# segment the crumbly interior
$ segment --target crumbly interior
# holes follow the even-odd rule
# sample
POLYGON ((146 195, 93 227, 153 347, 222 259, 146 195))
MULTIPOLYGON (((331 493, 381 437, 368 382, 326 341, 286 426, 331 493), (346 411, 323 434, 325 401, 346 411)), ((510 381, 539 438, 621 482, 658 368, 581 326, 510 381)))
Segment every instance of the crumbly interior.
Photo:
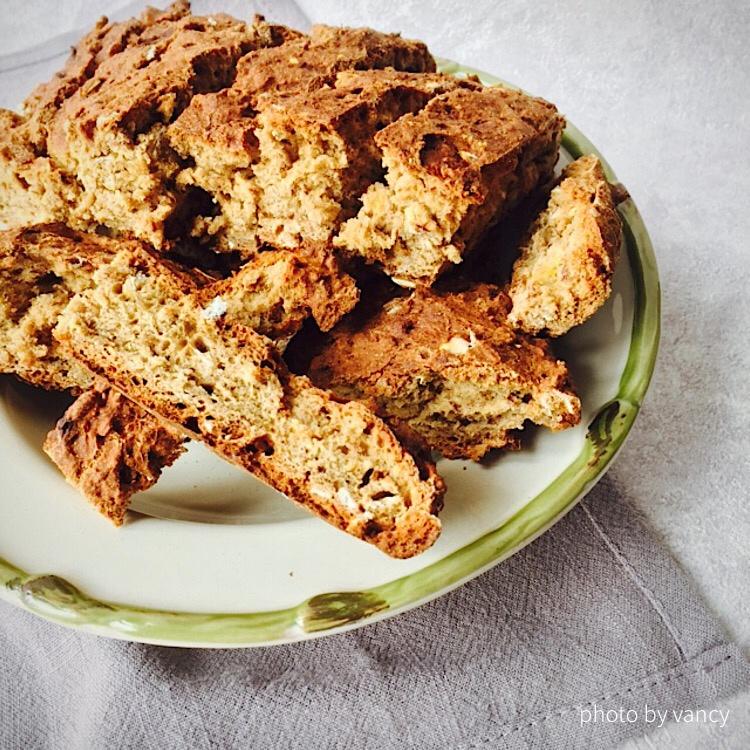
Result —
POLYGON ((171 238, 170 220, 188 207, 193 195, 175 182, 181 161, 169 142, 166 129, 196 94, 223 89, 233 81, 237 60, 252 49, 281 43, 286 36, 283 30, 260 21, 250 25, 221 14, 208 17, 192 16, 188 3, 177 3, 165 11, 147 10, 140 18, 121 23, 101 23, 78 45, 62 72, 27 99, 23 121, 15 124, 16 138, 27 152, 0 147, 0 185, 11 184, 12 205, 0 210, 0 222, 9 227, 55 219, 85 231, 105 227, 111 232, 142 238, 163 249, 171 238))
POLYGON ((459 190, 428 174, 414 173, 400 161, 396 154, 386 152, 383 156, 387 184, 379 183, 373 184, 362 197, 362 207, 356 217, 346 222, 334 241, 335 246, 357 252, 369 260, 382 263, 385 270, 396 281, 410 287, 424 279, 429 280, 450 263, 460 263, 462 249, 452 242, 467 209, 467 203, 459 190))
POLYGON ((195 97, 169 130, 171 144, 187 163, 176 178, 179 185, 196 186, 211 194, 217 209, 215 215, 198 216, 193 232, 210 234, 219 249, 236 250, 251 256, 259 245, 259 230, 264 241, 290 247, 302 240, 317 240, 329 235, 341 208, 335 204, 340 191, 340 171, 348 161, 352 171, 360 172, 360 192, 380 173, 356 164, 358 153, 369 150, 370 135, 363 121, 362 127, 343 144, 342 124, 326 103, 341 71, 358 70, 434 71, 435 63, 423 44, 370 30, 314 26, 308 36, 292 36, 281 46, 253 51, 239 61, 235 81, 228 89, 195 97), (305 118, 305 112, 315 112, 307 100, 323 91, 316 118, 305 118), (273 177, 275 167, 283 170, 283 186, 265 176, 273 177), (255 173, 272 189, 264 196, 255 173), (283 111, 259 117, 259 113, 278 107, 283 111), (261 160, 258 139, 263 141, 266 150, 261 160), (327 181, 329 165, 337 169, 327 181), (304 195, 297 201, 298 190, 304 195))
POLYGON ((459 263, 493 224, 551 175, 556 160, 563 122, 552 105, 508 89, 474 87, 455 89, 434 98, 417 115, 403 117, 377 134, 375 141, 382 148, 386 182, 372 185, 362 198, 362 207, 357 216, 347 221, 334 241, 336 246, 380 264, 393 279, 409 287, 418 284, 431 285, 448 266, 459 263))
POLYGON ((547 207, 535 221, 514 266, 509 293, 514 303, 510 320, 524 330, 533 333, 545 332, 553 336, 562 335, 574 326, 583 323, 603 305, 611 292, 611 282, 620 248, 621 230, 610 189, 597 158, 586 155, 567 167, 559 185, 553 189, 547 207))
POLYGON ((185 438, 183 434, 147 412, 102 382, 83 394, 71 405, 45 440, 44 450, 60 469, 65 478, 94 504, 97 509, 118 526, 122 524, 133 495, 146 490, 155 484, 164 468, 172 464, 184 451, 185 438))
POLYGON ((578 423, 581 403, 570 385, 566 365, 555 359, 545 342, 516 333, 507 322, 508 301, 498 288, 480 286, 463 293, 439 294, 420 290, 406 300, 398 299, 386 305, 382 312, 358 331, 343 328, 335 333, 332 343, 313 360, 310 374, 313 381, 345 398, 372 399, 384 414, 404 421, 445 457, 480 459, 488 450, 515 443, 514 433, 530 421, 557 431, 578 423))
POLYGON ((442 482, 428 465, 419 466, 387 427, 361 403, 340 403, 302 377, 289 375, 270 341, 249 329, 231 325, 211 316, 145 253, 125 253, 96 274, 96 286, 75 297, 63 315, 55 334, 82 361, 138 403, 207 443, 222 455, 244 467, 328 521, 398 557, 410 556, 430 545, 439 534, 439 522, 435 515, 443 493, 442 482))
POLYGON ((226 307, 226 317, 278 342, 287 340, 299 330, 304 320, 312 315, 322 330, 330 330, 359 300, 359 292, 353 279, 334 265, 325 266, 299 254, 286 251, 266 251, 252 258, 230 278, 207 286, 201 293, 201 299, 209 303, 213 299, 219 298, 226 307))
POLYGON ((49 161, 37 156, 30 142, 24 119, 18 114, 5 110, 0 110, 0 196, 0 231, 33 224, 63 220, 67 213, 66 194, 70 190, 62 176, 49 161))
POLYGON ((79 363, 66 355, 51 334, 58 318, 72 296, 89 285, 95 267, 110 260, 113 254, 112 248, 105 238, 83 235, 59 225, 44 225, 27 229, 0 231, 0 372, 10 372, 33 384, 52 389, 84 390, 91 385, 91 374, 79 363))

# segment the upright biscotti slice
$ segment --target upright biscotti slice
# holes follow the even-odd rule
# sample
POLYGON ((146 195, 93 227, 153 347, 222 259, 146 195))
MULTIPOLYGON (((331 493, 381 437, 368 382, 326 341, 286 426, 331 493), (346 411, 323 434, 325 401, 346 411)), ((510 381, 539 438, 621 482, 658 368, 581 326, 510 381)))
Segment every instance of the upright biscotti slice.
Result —
POLYGON ((479 459, 491 449, 515 443, 515 433, 529 421, 557 430, 579 423, 580 403, 570 384, 566 365, 552 355, 547 342, 517 333, 507 322, 508 298, 496 287, 481 285, 465 292, 439 294, 422 288, 407 298, 396 298, 358 331, 342 325, 327 348, 313 360, 309 377, 319 386, 329 388, 343 398, 374 400, 381 413, 404 421, 445 457, 479 459))
POLYGON ((541 182, 550 179, 557 157, 564 121, 552 104, 510 89, 494 87, 475 90, 457 89, 435 98, 418 114, 406 116, 379 132, 374 139, 383 152, 383 165, 387 168, 386 183, 376 183, 365 193, 359 214, 344 225, 334 244, 364 257, 369 262, 380 262, 391 277, 409 286, 417 284, 430 285, 448 265, 459 262, 489 228, 541 182))
POLYGON ((432 464, 409 452, 386 426, 361 403, 341 403, 310 384, 309 379, 289 374, 272 342, 249 329, 224 321, 215 309, 201 307, 185 285, 146 252, 123 252, 95 274, 96 286, 76 296, 66 308, 55 335, 83 363, 137 403, 206 443, 223 457, 243 467, 327 521, 397 557, 409 557, 429 547, 439 535, 440 523, 436 516, 445 489, 432 464))
POLYGON ((155 484, 164 468, 170 466, 184 451, 185 438, 182 433, 153 416, 106 384, 101 382, 77 398, 47 437, 44 444, 44 450, 60 469, 65 478, 93 503, 98 510, 118 526, 122 524, 133 494, 146 490, 155 484))
POLYGON ((148 13, 137 28, 126 37, 124 47, 111 49, 109 55, 99 61, 91 76, 62 102, 47 127, 46 149, 55 166, 75 180, 79 192, 71 206, 68 220, 83 229, 103 225, 118 233, 131 234, 161 248, 170 235, 169 221, 188 197, 171 184, 180 164, 166 137, 166 128, 198 93, 218 90, 232 83, 238 58, 254 48, 281 43, 287 35, 285 30, 265 24, 261 19, 250 25, 222 14, 206 17, 192 16, 183 4, 181 12, 148 13))
POLYGON ((621 222, 613 199, 612 192, 597 156, 583 156, 566 167, 559 184, 553 189, 547 206, 534 222, 514 266, 509 291, 513 304, 509 320, 522 329, 533 334, 546 333, 552 336, 559 336, 590 318, 604 303, 610 295, 612 278, 619 255, 622 236, 621 222))
POLYGON ((257 214, 258 192, 253 169, 260 156, 256 133, 258 111, 269 104, 297 95, 309 95, 322 88, 333 85, 339 72, 347 70, 392 68, 396 70, 415 72, 434 71, 435 63, 424 45, 392 34, 383 34, 372 30, 315 26, 309 36, 292 39, 280 46, 253 51, 238 61, 236 78, 232 86, 219 92, 196 96, 169 130, 171 144, 189 164, 178 174, 178 183, 188 186, 197 186, 211 195, 219 209, 218 214, 198 217, 194 231, 198 235, 205 234, 214 238, 219 248, 252 253, 257 245, 257 214))
POLYGON ((417 112, 434 96, 444 91, 462 86, 476 87, 475 83, 437 74, 417 74, 375 70, 340 73, 332 86, 325 86, 316 91, 273 102, 259 112, 257 134, 261 154, 254 170, 259 194, 258 217, 258 235, 264 241, 276 246, 293 248, 304 242, 327 242, 336 232, 342 220, 353 214, 365 189, 382 175, 381 154, 373 139, 383 128, 408 113, 417 112))

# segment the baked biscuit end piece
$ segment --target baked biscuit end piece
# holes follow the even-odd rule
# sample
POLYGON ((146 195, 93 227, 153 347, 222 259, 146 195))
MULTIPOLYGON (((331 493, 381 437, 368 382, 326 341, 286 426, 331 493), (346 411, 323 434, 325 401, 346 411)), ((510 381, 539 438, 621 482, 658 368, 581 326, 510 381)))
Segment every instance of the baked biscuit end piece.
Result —
POLYGON ((95 268, 113 258, 113 240, 74 231, 60 224, 47 224, 0 233, 0 372, 12 373, 32 384, 49 389, 85 390, 91 383, 91 375, 77 361, 66 356, 51 334, 59 316, 73 295, 90 285, 95 268))
POLYGON ((163 13, 149 11, 128 26, 128 33, 104 55, 95 56, 89 74, 68 92, 44 127, 47 131, 46 149, 53 162, 74 181, 78 191, 70 207, 69 222, 85 230, 102 224, 117 233, 133 235, 161 249, 168 243, 172 227, 169 221, 189 198, 172 184, 181 163, 167 141, 166 128, 198 93, 220 90, 233 82, 237 59, 252 49, 282 42, 285 35, 257 18, 251 25, 222 14, 202 17, 191 15, 184 4, 163 13))
POLYGON ((552 336, 559 336, 590 318, 604 303, 610 295, 612 278, 619 255, 622 236, 621 222, 614 203, 611 189, 597 156, 589 155, 574 161, 563 172, 560 183, 553 189, 547 207, 534 222, 514 267, 509 291, 513 304, 510 321, 530 334, 546 333, 552 336))
POLYGON ((445 487, 431 462, 409 451, 380 419, 362 403, 341 403, 305 378, 289 374, 272 341, 249 329, 224 320, 210 305, 203 308, 185 285, 144 250, 122 253, 95 274, 96 286, 76 296, 66 308, 55 335, 83 363, 137 403, 204 442, 223 457, 243 467, 328 522, 396 557, 409 557, 429 547, 440 533, 438 515, 445 487))
POLYGON ((342 398, 373 399, 381 413, 404 421, 434 449, 449 458, 479 459, 491 449, 515 444, 517 432, 528 420, 556 431, 579 423, 581 403, 570 385, 567 367, 553 356, 547 342, 519 334, 507 323, 508 299, 497 286, 481 285, 466 292, 439 294, 422 288, 407 298, 396 298, 360 330, 352 331, 344 327, 335 333, 331 345, 312 361, 310 377, 318 386, 330 388, 342 398))
POLYGON ((493 87, 474 89, 460 88, 433 99, 418 114, 406 116, 379 132, 375 139, 382 151, 387 183, 375 183, 365 194, 358 215, 344 224, 334 244, 364 257, 368 262, 379 262, 393 279, 406 286, 431 285, 441 272, 452 263, 459 263, 487 230, 539 184, 550 177, 556 161, 564 121, 552 104, 510 89, 493 87))
POLYGON ((103 382, 99 382, 71 405, 45 440, 44 450, 62 472, 68 482, 78 489, 96 508, 117 526, 121 525, 133 495, 146 490, 156 483, 163 469, 173 463, 184 451, 185 436, 142 409, 103 382))
POLYGON ((353 278, 341 270, 333 257, 329 253, 317 258, 307 257, 304 251, 297 252, 272 250, 262 252, 252 258, 231 277, 212 284, 202 290, 198 298, 205 305, 212 304, 225 312, 227 320, 246 326, 271 339, 283 342, 298 332, 305 320, 312 315, 321 330, 328 331, 357 304, 359 292, 353 278))

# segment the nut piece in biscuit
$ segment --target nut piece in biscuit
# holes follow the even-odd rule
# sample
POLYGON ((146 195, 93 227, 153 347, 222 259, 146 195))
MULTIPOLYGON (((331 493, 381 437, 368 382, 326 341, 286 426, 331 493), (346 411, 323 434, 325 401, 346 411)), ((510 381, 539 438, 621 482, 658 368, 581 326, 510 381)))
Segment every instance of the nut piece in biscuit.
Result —
POLYGON ((556 160, 564 121, 553 105, 510 89, 491 87, 475 89, 459 88, 432 99, 418 114, 405 116, 376 134, 375 141, 382 151, 386 182, 373 184, 365 194, 359 214, 345 223, 333 244, 382 265, 388 275, 406 285, 431 285, 445 268, 462 260, 487 230, 540 183, 550 178, 556 160))
POLYGON ((330 523, 396 557, 409 557, 429 547, 440 533, 438 514, 445 488, 433 464, 401 443, 390 429, 362 403, 342 403, 311 384, 307 378, 289 374, 273 343, 262 335, 207 312, 188 286, 146 250, 126 250, 95 274, 95 286, 73 298, 56 327, 55 336, 76 358, 142 407, 181 428, 187 434, 203 441, 222 457, 241 466, 330 523))
POLYGON ((520 334, 507 323, 509 300, 496 286, 480 285, 464 292, 439 294, 422 288, 407 298, 396 298, 359 330, 349 330, 345 324, 335 331, 331 344, 312 361, 310 376, 314 383, 344 398, 373 400, 381 414, 404 421, 445 457, 478 460, 491 449, 515 444, 517 432, 528 420, 556 431, 577 424, 580 418, 580 402, 571 386, 566 365, 554 357, 547 342, 520 334))
POLYGON ((552 336, 559 336, 590 318, 606 301, 611 291, 611 282, 619 255, 622 236, 621 222, 613 201, 611 189, 598 159, 593 155, 579 158, 564 170, 560 183, 552 190, 547 207, 535 220, 514 266, 509 291, 513 306, 509 317, 513 324, 532 334, 545 333, 552 336))

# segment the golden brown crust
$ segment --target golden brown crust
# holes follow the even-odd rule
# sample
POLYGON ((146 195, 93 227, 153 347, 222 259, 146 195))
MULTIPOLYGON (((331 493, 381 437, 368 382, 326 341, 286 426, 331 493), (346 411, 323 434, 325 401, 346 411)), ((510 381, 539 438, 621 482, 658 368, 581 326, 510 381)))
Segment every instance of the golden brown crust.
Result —
MULTIPOLYGON (((251 256, 262 240, 275 246, 293 247, 303 240, 323 241, 335 230, 340 210, 346 211, 368 183, 379 176, 380 157, 371 140, 368 124, 382 126, 395 117, 418 106, 414 91, 388 94, 388 76, 373 77, 355 92, 353 85, 343 91, 336 81, 341 72, 356 69, 374 70, 433 71, 434 62, 423 44, 366 29, 315 27, 309 37, 293 38, 281 46, 257 50, 240 59, 233 86, 218 92, 197 96, 169 129, 170 144, 190 164, 177 175, 179 185, 196 186, 212 195, 220 214, 197 217, 192 233, 210 238, 220 250, 236 250, 251 256), (306 160, 311 162, 289 188, 296 197, 308 196, 310 205, 303 207, 283 192, 283 184, 291 181, 286 173, 306 160), (334 135, 346 152, 331 158, 331 144, 316 136, 319 130, 334 135), (266 186, 257 183, 256 171, 271 174, 266 186), (345 171, 340 179, 335 172, 345 171), (328 175, 327 185, 320 183, 328 175)), ((426 78, 420 78, 424 88, 428 85, 426 78)))
POLYGON ((554 336, 559 336, 590 318, 608 299, 622 239, 621 223, 610 188, 598 159, 594 156, 584 156, 569 165, 563 172, 560 183, 552 191, 548 205, 532 224, 514 267, 509 290, 513 303, 511 321, 523 330, 535 334, 542 332, 554 336))
POLYGON ((281 43, 286 36, 283 29, 265 24, 260 18, 250 25, 222 14, 204 17, 190 15, 188 5, 180 3, 164 12, 148 11, 139 18, 123 24, 99 24, 76 51, 63 72, 40 90, 27 102, 30 135, 40 156, 49 155, 49 163, 67 179, 67 223, 86 230, 102 225, 115 232, 143 238, 160 248, 167 246, 170 218, 181 210, 190 197, 174 187, 172 180, 180 164, 166 139, 166 126, 185 108, 196 93, 218 90, 232 83, 236 61, 247 52, 260 46, 281 43))
POLYGON ((95 386, 78 397, 47 436, 43 449, 58 467, 69 483, 75 487, 103 514, 117 526, 122 524, 133 495, 146 490, 156 483, 163 469, 171 465, 184 451, 185 438, 182 433, 170 427, 100 381, 95 386))
POLYGON ((310 384, 307 378, 290 375, 271 341, 244 327, 234 325, 197 304, 188 287, 143 249, 123 253, 96 274, 96 286, 72 299, 56 330, 56 336, 84 364, 138 404, 206 443, 223 457, 243 467, 327 521, 397 557, 408 557, 433 544, 441 526, 436 516, 445 488, 433 465, 415 461, 390 430, 361 403, 341 403, 310 384))
POLYGON ((353 278, 341 270, 335 259, 328 252, 318 258, 311 257, 303 251, 296 252, 272 250, 260 253, 251 259, 232 276, 204 288, 198 298, 202 305, 210 304, 212 299, 219 298, 226 306, 227 318, 253 329, 259 333, 275 340, 287 339, 297 333, 305 320, 312 315, 323 332, 329 330, 356 305, 360 295, 353 278))
POLYGON ((351 330, 344 324, 335 333, 331 344, 313 360, 309 377, 319 386, 329 388, 344 398, 372 399, 382 414, 405 421, 435 449, 450 458, 480 459, 488 450, 515 443, 515 433, 528 419, 556 430, 576 424, 580 417, 580 402, 571 387, 565 363, 555 359, 546 342, 517 334, 507 322, 509 299, 497 288, 482 284, 463 292, 439 294, 421 288, 408 298, 396 298, 359 330, 351 330))
POLYGON ((0 232, 0 371, 13 373, 30 383, 49 389, 85 390, 91 383, 90 374, 61 351, 51 334, 58 317, 72 296, 88 286, 95 269, 113 257, 114 251, 111 240, 77 232, 59 224, 52 224, 0 232))
POLYGON ((335 242, 338 246, 382 264, 388 274, 411 285, 418 283, 430 285, 450 263, 458 263, 484 233, 553 172, 564 122, 553 105, 510 89, 492 87, 488 88, 459 88, 432 99, 418 114, 407 115, 380 131, 375 139, 383 154, 387 184, 374 184, 363 197, 363 207, 355 218, 345 224, 335 242))

